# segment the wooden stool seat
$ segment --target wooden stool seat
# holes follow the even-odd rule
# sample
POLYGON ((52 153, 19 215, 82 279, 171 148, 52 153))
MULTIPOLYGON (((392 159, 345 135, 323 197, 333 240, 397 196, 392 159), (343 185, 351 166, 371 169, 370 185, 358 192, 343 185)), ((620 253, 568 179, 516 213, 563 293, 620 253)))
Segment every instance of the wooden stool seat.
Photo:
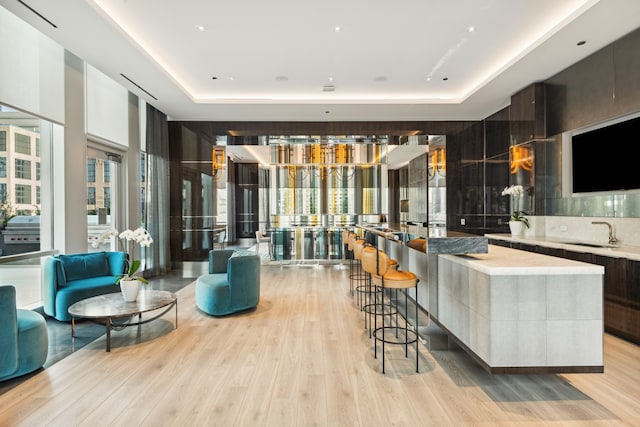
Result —
POLYGON ((374 285, 380 286, 384 286, 384 288, 403 289, 411 288, 416 286, 418 279, 414 273, 408 271, 388 269, 384 276, 384 284, 382 283, 383 279, 383 276, 372 275, 372 281, 374 285))

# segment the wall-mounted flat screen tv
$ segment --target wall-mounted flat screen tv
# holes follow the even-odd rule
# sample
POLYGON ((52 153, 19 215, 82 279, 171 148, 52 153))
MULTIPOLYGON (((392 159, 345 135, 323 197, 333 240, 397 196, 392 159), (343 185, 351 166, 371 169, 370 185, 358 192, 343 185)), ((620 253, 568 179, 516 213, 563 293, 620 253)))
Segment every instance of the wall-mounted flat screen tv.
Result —
POLYGON ((637 142, 640 137, 640 117, 632 119, 571 136, 572 138, 572 171, 573 193, 607 192, 640 189, 640 159, 636 154, 637 142))

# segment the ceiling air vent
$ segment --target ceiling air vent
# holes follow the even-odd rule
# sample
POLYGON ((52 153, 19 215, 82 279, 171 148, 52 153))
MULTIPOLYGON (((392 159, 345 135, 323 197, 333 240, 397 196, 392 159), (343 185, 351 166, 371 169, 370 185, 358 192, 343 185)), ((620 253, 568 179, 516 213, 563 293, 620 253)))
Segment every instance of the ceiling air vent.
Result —
POLYGON ((335 86, 331 85, 326 85, 322 87, 322 91, 325 92, 334 92, 335 90, 335 86))

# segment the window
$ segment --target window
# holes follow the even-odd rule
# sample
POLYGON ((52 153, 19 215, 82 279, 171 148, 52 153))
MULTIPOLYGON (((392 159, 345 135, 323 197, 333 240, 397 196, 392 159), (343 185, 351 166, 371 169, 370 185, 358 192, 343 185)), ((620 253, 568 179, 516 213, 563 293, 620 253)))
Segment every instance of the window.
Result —
POLYGON ((31 185, 15 184, 15 194, 16 204, 27 204, 32 205, 31 194, 31 185))
POLYGON ((107 207, 105 208, 110 209, 111 204, 110 187, 106 187, 103 189, 104 193, 104 207, 107 207))
POLYGON ((36 186, 36 204, 39 206, 41 202, 40 193, 40 186, 36 186))
POLYGON ((17 153, 29 155, 31 154, 31 140, 30 136, 18 133, 15 133, 15 152, 17 153))
POLYGON ((7 184, 3 183, 0 183, 0 204, 2 203, 6 203, 7 201, 7 184))
POLYGON ((88 192, 87 204, 90 205, 96 205, 96 188, 94 187, 89 187, 87 188, 88 192))
POLYGON ((7 158, 5 157, 0 157, 0 178, 6 178, 7 176, 7 158))
POLYGON ((144 183, 146 180, 146 153, 142 153, 140 163, 141 183, 144 183))
POLYGON ((6 144, 7 132, 3 130, 1 131, 0 132, 0 151, 6 151, 6 144))
POLYGON ((40 157, 40 138, 36 138, 36 157, 40 157))
POLYGON ((110 182, 110 171, 111 169, 110 164, 111 166, 110 162, 104 162, 103 165, 103 170, 104 182, 110 182))
POLYGON ((20 179, 31 179, 31 161, 22 159, 15 159, 15 178, 20 179))
POLYGON ((94 158, 90 158, 88 159, 87 172, 88 175, 87 180, 89 182, 96 182, 96 159, 94 158))
POLYGON ((39 181, 41 180, 40 169, 40 162, 36 162, 36 180, 39 181))

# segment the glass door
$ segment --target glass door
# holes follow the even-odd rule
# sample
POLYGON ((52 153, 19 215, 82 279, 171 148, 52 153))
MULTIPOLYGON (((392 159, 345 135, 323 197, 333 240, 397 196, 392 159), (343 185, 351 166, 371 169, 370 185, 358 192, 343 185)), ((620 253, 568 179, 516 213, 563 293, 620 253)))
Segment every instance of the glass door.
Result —
POLYGON ((103 251, 118 250, 115 239, 105 242, 97 247, 93 247, 93 243, 97 241, 102 233, 113 228, 117 229, 117 221, 118 179, 119 165, 121 161, 121 155, 107 152, 96 147, 87 147, 87 207, 88 239, 88 251, 103 251))

